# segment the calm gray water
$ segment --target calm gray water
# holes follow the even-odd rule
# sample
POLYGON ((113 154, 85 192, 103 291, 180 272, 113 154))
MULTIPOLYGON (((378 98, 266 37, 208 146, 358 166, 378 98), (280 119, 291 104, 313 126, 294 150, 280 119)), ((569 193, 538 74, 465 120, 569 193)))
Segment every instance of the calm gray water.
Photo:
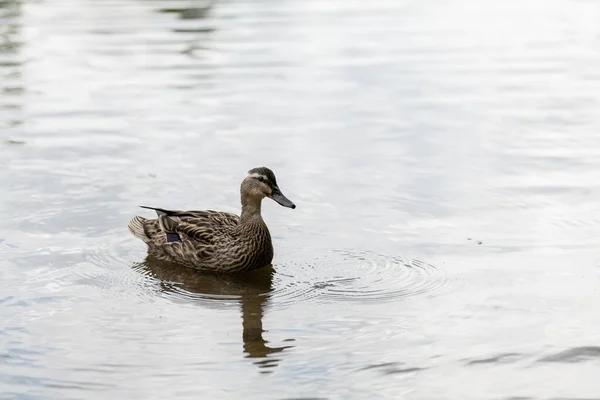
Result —
POLYGON ((88 0, 24 1, 0 0, 0 399, 6 399, 484 399, 600 399, 600 302, 598 256, 600 227, 600 3, 580 0, 449 1, 223 0, 210 5, 192 0, 88 0), (299 207, 292 211, 267 200, 263 211, 276 245, 274 267, 245 278, 220 279, 146 260, 145 245, 127 232, 126 224, 133 215, 153 216, 136 205, 239 211, 239 185, 248 169, 264 165, 274 169, 283 192, 299 207))

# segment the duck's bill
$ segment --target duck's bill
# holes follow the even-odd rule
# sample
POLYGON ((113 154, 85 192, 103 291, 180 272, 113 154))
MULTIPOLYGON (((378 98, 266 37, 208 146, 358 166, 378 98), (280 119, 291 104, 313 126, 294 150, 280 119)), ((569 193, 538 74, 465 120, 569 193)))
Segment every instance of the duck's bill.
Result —
POLYGON ((282 194, 280 190, 276 187, 271 197, 271 198, 282 206, 294 209, 296 208, 295 204, 282 194))

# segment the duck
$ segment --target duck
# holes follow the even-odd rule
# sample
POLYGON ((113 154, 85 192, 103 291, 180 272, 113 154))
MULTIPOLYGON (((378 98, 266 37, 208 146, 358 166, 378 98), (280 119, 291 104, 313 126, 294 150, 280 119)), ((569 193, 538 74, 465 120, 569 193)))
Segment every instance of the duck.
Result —
POLYGON ((145 209, 155 210, 158 218, 133 217, 128 224, 129 231, 148 245, 148 256, 161 260, 168 261, 207 272, 226 273, 248 272, 271 265, 274 253, 270 232, 261 214, 262 201, 266 196, 284 207, 295 209, 296 205, 283 194, 279 188, 273 171, 266 167, 257 167, 248 171, 240 186, 241 204, 241 212, 239 216, 233 213, 210 210, 193 211, 175 210, 145 206, 139 206, 145 209))

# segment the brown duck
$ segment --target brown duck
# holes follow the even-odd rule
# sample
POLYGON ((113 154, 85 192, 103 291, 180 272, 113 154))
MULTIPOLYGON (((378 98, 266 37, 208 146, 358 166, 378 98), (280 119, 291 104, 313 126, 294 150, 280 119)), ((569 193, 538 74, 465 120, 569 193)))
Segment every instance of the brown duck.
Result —
POLYGON ((295 205, 283 195, 277 184, 275 176, 271 170, 265 167, 251 169, 241 184, 241 200, 242 206, 241 217, 231 213, 208 210, 202 211, 181 211, 142 206, 144 208, 155 210, 158 215, 158 219, 150 219, 135 215, 128 225, 129 230, 148 245, 148 254, 158 259, 165 260, 202 270, 227 273, 250 271, 269 265, 273 257, 273 249, 270 233, 261 215, 261 206, 263 197, 269 197, 283 206, 294 209, 295 205))

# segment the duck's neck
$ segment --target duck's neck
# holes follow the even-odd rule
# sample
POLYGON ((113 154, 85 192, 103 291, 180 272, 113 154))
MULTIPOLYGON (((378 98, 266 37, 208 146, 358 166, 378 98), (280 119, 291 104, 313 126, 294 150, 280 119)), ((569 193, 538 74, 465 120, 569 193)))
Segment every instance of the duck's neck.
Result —
POLYGON ((257 222, 263 222, 261 214, 261 210, 262 198, 242 197, 242 210, 240 219, 242 223, 257 222))

